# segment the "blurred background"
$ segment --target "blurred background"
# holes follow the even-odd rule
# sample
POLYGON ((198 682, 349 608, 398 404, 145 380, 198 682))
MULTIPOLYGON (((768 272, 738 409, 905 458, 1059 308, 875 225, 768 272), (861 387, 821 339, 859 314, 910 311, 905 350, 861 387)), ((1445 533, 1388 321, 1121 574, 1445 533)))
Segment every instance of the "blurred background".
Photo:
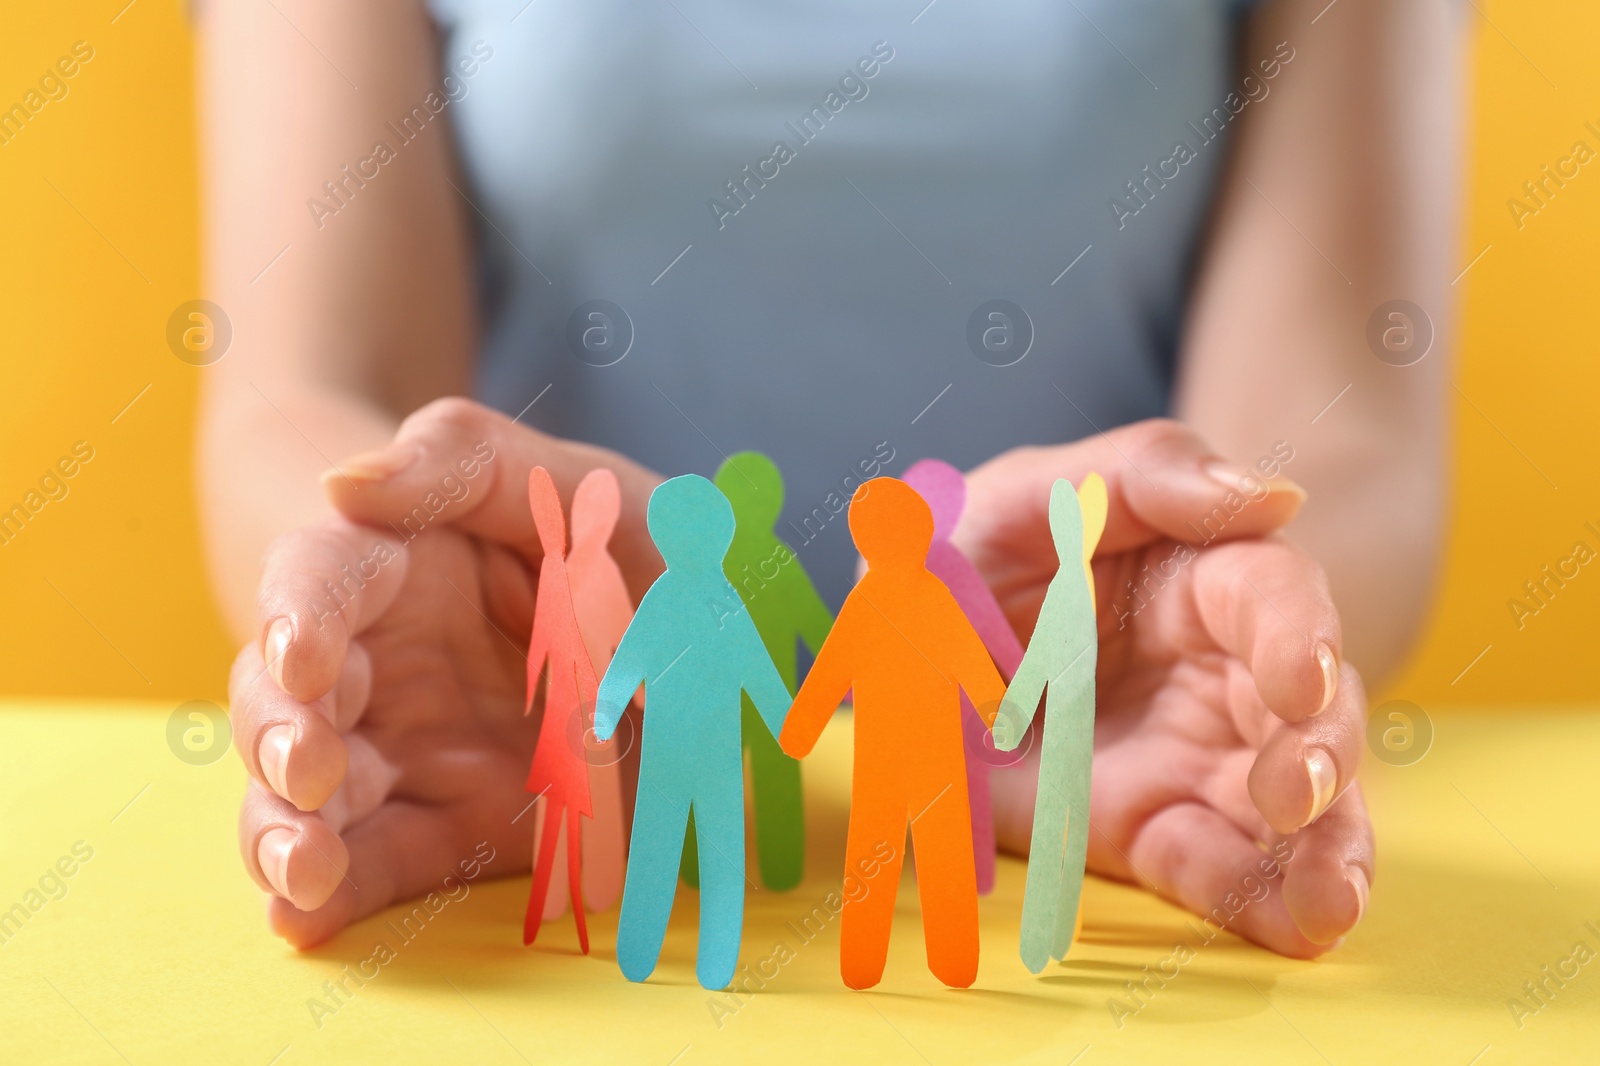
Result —
MULTIPOLYGON (((0 143, 0 360, 0 513, 21 502, 66 458, 79 464, 20 533, 0 529, 0 694, 221 700, 232 653, 204 583, 193 492, 194 411, 199 370, 174 358, 165 336, 172 311, 199 295, 197 187, 191 37, 180 0, 99 0, 69 4, 8 4, 0 12, 0 99, 21 94, 82 39, 94 55, 16 138, 0 143)), ((1600 238, 1600 178, 1576 178, 1521 228, 1506 202, 1581 139, 1600 139, 1600 70, 1590 47, 1600 31, 1600 6, 1573 0, 1527 5, 1501 0, 1467 0, 1472 66, 1465 226, 1459 251, 1462 314, 1456 373, 1454 507, 1442 586, 1428 627, 1408 667, 1385 694, 1431 707, 1594 701, 1600 691, 1594 635, 1600 632, 1600 580, 1585 567, 1520 626, 1508 603, 1583 540, 1600 545, 1600 472, 1590 455, 1600 360, 1595 358, 1594 257, 1600 238)))

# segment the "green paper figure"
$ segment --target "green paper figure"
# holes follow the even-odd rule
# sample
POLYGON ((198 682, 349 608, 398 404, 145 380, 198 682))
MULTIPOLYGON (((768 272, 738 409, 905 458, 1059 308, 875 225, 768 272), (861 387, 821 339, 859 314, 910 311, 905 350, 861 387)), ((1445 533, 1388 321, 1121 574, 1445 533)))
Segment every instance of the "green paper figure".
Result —
POLYGON ((1027 732, 1043 695, 1046 701, 1039 778, 1022 913, 1020 954, 1029 971, 1039 973, 1051 957, 1062 959, 1072 944, 1077 920, 1087 853, 1098 647, 1093 579, 1088 563, 1103 529, 1107 508, 1106 486, 1098 474, 1090 473, 1077 493, 1065 478, 1054 482, 1049 501, 1049 521, 1060 565, 1049 586, 1021 664, 1009 686, 992 730, 996 749, 1013 751, 1027 732))
MULTIPOLYGON (((713 480, 732 505, 736 521, 734 540, 724 560, 724 576, 735 587, 791 696, 798 690, 798 640, 803 640, 814 657, 831 629, 834 619, 792 550, 774 532, 785 498, 781 474, 772 460, 760 452, 744 451, 727 458, 713 480)), ((803 877, 805 840, 800 763, 783 753, 746 694, 742 714, 743 744, 749 755, 753 788, 755 836, 761 880, 768 889, 785 890, 796 887, 803 877)), ((698 860, 694 830, 690 825, 680 872, 687 885, 697 885, 698 860)))

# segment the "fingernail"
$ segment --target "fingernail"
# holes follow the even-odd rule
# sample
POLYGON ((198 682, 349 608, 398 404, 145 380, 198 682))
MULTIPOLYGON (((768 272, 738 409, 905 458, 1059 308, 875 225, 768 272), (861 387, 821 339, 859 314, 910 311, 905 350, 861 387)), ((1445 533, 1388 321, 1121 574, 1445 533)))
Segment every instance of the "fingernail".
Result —
POLYGON ((278 895, 292 900, 288 879, 289 859, 298 835, 293 830, 277 826, 264 834, 258 845, 258 861, 263 873, 278 895))
POLYGON ((1314 747, 1305 752, 1303 758, 1312 794, 1312 805, 1308 816, 1301 824, 1302 828, 1316 821, 1334 798, 1337 785, 1337 772, 1331 755, 1323 749, 1314 747))
POLYGON ((1329 706, 1337 691, 1339 672, 1337 660, 1332 648, 1325 642, 1317 642, 1315 649, 1315 655, 1323 676, 1323 692, 1320 704, 1316 713, 1319 714, 1329 706))
POLYGON ((1249 472, 1242 466, 1218 460, 1206 463, 1203 468, 1205 473, 1215 481, 1234 491, 1245 492, 1251 484, 1249 472))
POLYGON ((1346 878, 1351 884, 1357 897, 1357 915, 1352 927, 1360 922, 1366 910, 1370 892, 1370 888, 1365 871, 1355 866, 1347 867, 1346 878))
POLYGON ((283 689, 283 660, 292 638, 292 624, 287 617, 279 617, 272 622, 268 629, 263 651, 268 668, 279 687, 283 689))
POLYGON ((1262 478, 1247 468, 1231 463, 1219 460, 1206 463, 1203 471, 1215 481, 1233 491, 1239 492, 1256 500, 1267 494, 1289 494, 1303 502, 1308 496, 1305 490, 1296 482, 1286 477, 1262 478))
POLYGON ((393 447, 362 453, 348 458, 323 475, 324 481, 331 476, 339 476, 355 482, 374 482, 386 480, 405 470, 417 459, 419 452, 413 447, 398 445, 393 447))
POLYGON ((262 736, 258 746, 258 759, 264 777, 275 792, 284 799, 290 799, 286 777, 289 752, 294 739, 295 731, 291 725, 281 724, 268 729, 262 736))

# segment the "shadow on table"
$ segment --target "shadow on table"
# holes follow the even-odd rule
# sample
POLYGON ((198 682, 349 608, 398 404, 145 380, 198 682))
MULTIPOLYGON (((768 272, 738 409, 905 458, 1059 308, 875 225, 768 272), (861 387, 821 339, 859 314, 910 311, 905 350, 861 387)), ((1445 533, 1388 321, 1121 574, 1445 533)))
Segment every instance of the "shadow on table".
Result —
MULTIPOLYGON (((951 995, 1063 1010, 1105 1009, 1128 1025, 1206 1023, 1271 1011, 1269 998, 1281 977, 1293 976, 1298 989, 1318 981, 1318 994, 1336 1000, 1389 996, 1446 998, 1468 1006, 1482 1003, 1486 982, 1512 986, 1567 949, 1585 920, 1600 919, 1600 908, 1586 914, 1583 902, 1600 898, 1600 878, 1564 876, 1559 893, 1534 869, 1495 871, 1403 854, 1383 857, 1366 919, 1344 947, 1313 963, 1284 958, 1226 932, 1203 944, 1197 918, 1161 903, 1132 901, 1154 919, 1095 921, 1092 910, 1081 939, 1085 952, 1051 965, 1030 984, 984 987, 996 970, 986 961, 977 988, 952 992, 932 987, 907 993, 880 989, 874 995, 924 997, 951 995), (1193 947, 1195 957, 1161 985, 1151 979, 1180 942, 1193 947), (1127 982, 1149 989, 1136 996, 1127 982)), ((571 915, 548 922, 535 948, 520 945, 520 918, 527 882, 516 878, 481 885, 467 902, 445 908, 408 940, 401 922, 414 905, 392 908, 347 930, 308 956, 339 966, 370 960, 378 943, 386 944, 395 959, 383 965, 383 983, 432 985, 446 975, 466 990, 573 982, 573 968, 539 965, 553 955, 567 961, 578 956, 571 915)), ((759 996, 815 995, 842 991, 836 968, 838 934, 836 921, 822 935, 798 948, 809 961, 753 993, 759 996)), ((692 946, 699 894, 680 888, 668 945, 650 985, 696 989, 692 946)), ((581 982, 622 986, 614 951, 617 912, 590 916, 591 959, 597 965, 581 969, 581 982)), ((743 962, 760 957, 749 931, 793 911, 800 912, 829 887, 810 883, 792 894, 752 896, 743 962)), ((913 924, 895 935, 920 934, 915 892, 901 895, 913 924)), ((890 981, 904 966, 891 957, 890 981)))

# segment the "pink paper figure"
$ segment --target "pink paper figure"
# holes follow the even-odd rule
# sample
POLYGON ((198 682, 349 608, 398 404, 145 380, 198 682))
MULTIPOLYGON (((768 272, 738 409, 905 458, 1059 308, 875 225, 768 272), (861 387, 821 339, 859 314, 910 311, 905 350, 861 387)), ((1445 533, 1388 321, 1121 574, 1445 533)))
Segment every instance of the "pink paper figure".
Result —
MULTIPOLYGON (((1023 659, 1024 649, 987 584, 972 563, 950 540, 967 503, 965 476, 952 465, 937 459, 922 459, 907 469, 902 477, 928 504, 934 516, 934 536, 927 558, 927 568, 947 586, 989 652, 1008 684, 1023 659)), ((988 729, 964 693, 960 696, 978 890, 981 895, 988 895, 994 888, 996 849, 989 775, 991 766, 1013 766, 1019 757, 996 751, 988 729)))
MULTIPOLYGON (((575 490, 571 510, 571 545, 566 562, 580 632, 597 674, 603 674, 634 613, 622 572, 607 548, 620 514, 621 498, 616 475, 608 468, 595 468, 585 475, 575 490)), ((627 732, 603 747, 592 737, 593 705, 584 705, 581 739, 588 763, 593 815, 581 842, 583 906, 591 913, 612 908, 622 893, 626 859, 626 836, 621 762, 629 747, 637 742, 637 732, 627 732)), ((570 901, 565 855, 558 847, 543 914, 546 921, 563 915, 570 901)))
MULTIPOLYGON (((566 829, 569 893, 581 899, 581 816, 592 816, 588 767, 582 742, 585 709, 593 709, 599 684, 579 627, 566 562, 566 528, 559 497, 548 470, 535 466, 529 474, 529 502, 542 552, 527 662, 527 691, 525 715, 531 711, 542 673, 547 678, 539 736, 525 789, 543 798, 544 810, 524 928, 524 944, 530 944, 537 938, 563 822, 566 829)), ((588 953, 588 939, 583 907, 573 908, 582 951, 588 953)))

